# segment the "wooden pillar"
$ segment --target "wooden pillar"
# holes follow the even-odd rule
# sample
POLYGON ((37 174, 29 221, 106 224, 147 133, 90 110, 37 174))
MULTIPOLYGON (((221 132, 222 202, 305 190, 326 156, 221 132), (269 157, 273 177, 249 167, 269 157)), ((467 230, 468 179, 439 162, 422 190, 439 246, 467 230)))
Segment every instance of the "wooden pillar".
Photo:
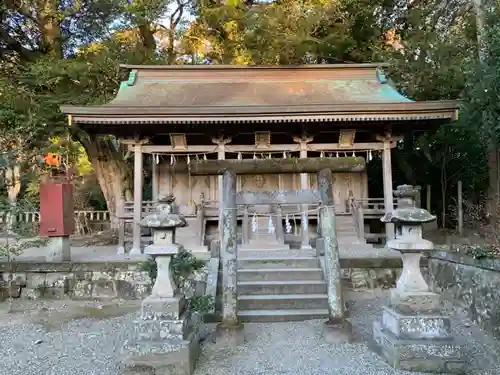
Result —
MULTIPOLYGON (((390 135, 386 135, 383 139, 382 165, 383 177, 384 203, 385 209, 385 213, 390 213, 394 210, 393 189, 392 175, 391 152, 391 139, 390 135)), ((393 223, 386 223, 386 240, 388 241, 394 239, 395 236, 394 225, 393 223)))
POLYGON ((430 184, 426 186, 426 207, 427 211, 431 212, 431 186, 430 184))
POLYGON ((156 159, 160 156, 153 154, 152 155, 152 198, 153 202, 158 200, 159 188, 159 182, 158 184, 159 178, 158 177, 159 172, 158 163, 156 163, 160 160, 156 159))
POLYGON ((277 239, 280 244, 284 244, 285 243, 284 239, 283 218, 283 211, 281 205, 277 205, 276 210, 276 235, 277 239))
POLYGON ((246 205, 244 205, 244 214, 242 224, 242 238, 243 244, 248 244, 249 242, 249 215, 248 206, 246 205))
POLYGON ((134 144, 134 200, 133 223, 133 244, 129 255, 139 255, 142 253, 141 248, 141 228, 139 224, 141 220, 142 212, 142 198, 143 176, 143 161, 142 144, 138 143, 134 144))
MULTIPOLYGON (((301 218, 302 230, 302 248, 311 248, 309 238, 308 207, 307 203, 300 206, 303 213, 304 213, 301 218)), ((294 142, 299 143, 300 149, 300 158, 307 158, 307 144, 313 141, 312 137, 301 136, 303 137, 294 137, 294 142)), ((309 177, 308 173, 300 173, 300 189, 303 190, 309 189, 309 177)))
POLYGON ((462 185, 462 181, 458 181, 457 186, 457 203, 458 215, 457 219, 458 223, 458 230, 460 235, 463 235, 463 204, 462 185))

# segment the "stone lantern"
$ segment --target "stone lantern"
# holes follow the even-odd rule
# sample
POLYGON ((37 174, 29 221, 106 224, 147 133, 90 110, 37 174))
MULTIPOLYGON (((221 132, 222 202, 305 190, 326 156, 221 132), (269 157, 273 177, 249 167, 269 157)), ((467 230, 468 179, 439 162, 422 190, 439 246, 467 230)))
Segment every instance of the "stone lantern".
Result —
POLYGON ((388 242, 388 247, 401 253, 403 264, 403 269, 395 288, 390 291, 390 305, 383 308, 382 320, 376 320, 373 327, 374 341, 374 348, 392 367, 404 370, 435 373, 459 373, 463 371, 464 365, 462 347, 456 343, 452 335, 450 318, 443 313, 439 295, 431 291, 420 270, 420 258, 434 249, 433 243, 422 238, 422 224, 437 219, 426 210, 415 207, 414 199, 418 190, 409 185, 401 185, 394 193, 399 199, 398 208, 380 219, 384 222, 395 223, 397 238, 388 242))
POLYGON ((153 244, 145 248, 144 253, 154 257, 157 267, 157 276, 150 296, 143 300, 140 319, 136 323, 135 342, 125 344, 127 355, 125 362, 127 369, 127 374, 154 374, 172 371, 176 374, 189 375, 194 371, 194 366, 199 354, 199 327, 201 322, 200 317, 197 313, 192 313, 188 307, 185 297, 178 289, 170 269, 171 258, 185 250, 182 245, 175 243, 175 228, 188 226, 184 216, 173 213, 173 197, 168 197, 160 200, 155 213, 146 216, 139 224, 143 227, 153 228, 153 244))

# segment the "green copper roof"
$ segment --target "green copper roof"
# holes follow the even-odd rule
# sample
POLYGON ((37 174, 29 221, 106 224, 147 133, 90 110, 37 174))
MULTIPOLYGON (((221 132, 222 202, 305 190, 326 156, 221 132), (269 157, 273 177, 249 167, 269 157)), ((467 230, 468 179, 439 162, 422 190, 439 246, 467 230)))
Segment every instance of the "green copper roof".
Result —
POLYGON ((269 105, 309 105, 355 103, 408 103, 412 101, 399 93, 390 84, 381 71, 373 68, 371 75, 366 75, 347 77, 341 75, 337 78, 331 76, 326 78, 320 76, 312 77, 302 77, 291 72, 278 80, 259 77, 252 79, 244 79, 244 75, 238 79, 232 78, 228 79, 221 75, 218 79, 210 80, 194 75, 181 80, 173 75, 162 77, 157 74, 154 78, 147 75, 141 79, 141 73, 137 74, 137 70, 132 70, 127 81, 122 82, 117 96, 109 105, 138 106, 224 106, 269 105))

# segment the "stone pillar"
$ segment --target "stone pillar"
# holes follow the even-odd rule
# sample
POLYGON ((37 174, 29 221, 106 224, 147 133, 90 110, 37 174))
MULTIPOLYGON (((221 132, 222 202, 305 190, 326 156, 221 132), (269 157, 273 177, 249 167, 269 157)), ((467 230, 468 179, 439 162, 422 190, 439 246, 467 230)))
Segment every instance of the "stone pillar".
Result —
MULTIPOLYGON (((301 216, 302 232, 302 248, 311 249, 309 235, 308 209, 308 205, 304 203, 301 207, 301 211, 305 213, 301 216)), ((311 137, 301 136, 303 137, 294 137, 294 142, 299 143, 300 149, 300 158, 307 158, 307 144, 311 142, 314 139, 311 137)), ((300 173, 300 189, 303 190, 309 189, 309 175, 306 173, 300 173)))
POLYGON ((351 325, 345 320, 344 305, 341 283, 341 274, 338 242, 337 242, 333 187, 333 176, 330 170, 326 169, 318 172, 318 186, 322 201, 320 211, 321 234, 323 232, 323 243, 325 259, 325 268, 327 283, 329 318, 324 327, 324 336, 326 341, 331 343, 338 342, 350 342, 351 338, 351 325))
POLYGON ((183 246, 175 243, 175 228, 187 226, 185 219, 180 215, 172 214, 172 201, 159 204, 155 213, 147 216, 140 222, 141 226, 153 229, 153 244, 145 248, 145 253, 154 257, 157 265, 157 276, 150 296, 145 299, 142 304, 140 319, 136 322, 134 339, 126 344, 124 350, 126 354, 125 363, 127 374, 133 375, 146 374, 162 374, 171 373, 187 375, 192 375, 200 351, 199 344, 199 329, 201 322, 199 314, 191 312, 185 298, 178 289, 170 270, 170 263, 173 257, 184 251, 183 246))
POLYGON ((133 241, 132 248, 129 255, 139 255, 142 253, 141 248, 141 230, 140 223, 142 215, 142 198, 143 176, 143 161, 142 144, 134 144, 134 199, 133 222, 133 241))
POLYGON ((382 318, 373 323, 373 349, 378 353, 393 367, 401 370, 437 373, 464 373, 463 348, 457 344, 452 335, 450 318, 443 313, 439 295, 431 292, 420 271, 420 259, 423 253, 432 252, 434 244, 422 238, 422 224, 437 219, 426 210, 416 207, 414 199, 418 190, 408 185, 402 185, 397 188, 395 195, 400 198, 398 208, 391 213, 386 214, 381 220, 385 223, 389 221, 396 224, 397 237, 388 243, 389 248, 402 252, 403 270, 395 288, 390 292, 390 304, 383 309, 382 318))
POLYGON ((226 344, 230 343, 234 345, 238 345, 244 341, 243 334, 243 325, 238 320, 237 291, 237 223, 236 200, 236 174, 230 170, 226 170, 222 177, 222 189, 223 195, 221 203, 222 216, 221 250, 222 272, 222 321, 217 326, 217 342, 221 341, 226 344))
MULTIPOLYGON (((221 238, 222 232, 222 204, 223 194, 222 190, 223 182, 223 176, 219 175, 218 177, 218 190, 219 212, 219 220, 218 224, 219 234, 219 238, 221 238)), ((218 137, 220 138, 212 138, 212 142, 218 145, 217 154, 218 160, 225 160, 225 145, 231 142, 231 138, 218 137)))
MULTIPOLYGON (((382 164, 383 176, 384 202, 385 209, 385 213, 387 214, 392 212, 394 208, 394 204, 392 192, 392 176, 391 153, 391 141, 390 136, 386 136, 383 140, 382 164)), ((386 240, 389 241, 394 239, 394 224, 389 222, 385 224, 386 236, 386 240)))

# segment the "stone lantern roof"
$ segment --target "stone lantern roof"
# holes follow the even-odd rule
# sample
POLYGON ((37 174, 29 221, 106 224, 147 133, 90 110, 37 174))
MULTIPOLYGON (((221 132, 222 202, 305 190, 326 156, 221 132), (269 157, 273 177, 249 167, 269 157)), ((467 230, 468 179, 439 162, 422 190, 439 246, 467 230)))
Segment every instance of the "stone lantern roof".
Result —
POLYGON ((421 190, 410 185, 400 185, 394 192, 394 196, 399 199, 399 207, 392 212, 386 214, 381 219, 381 221, 387 223, 393 223, 422 224, 436 220, 436 216, 431 214, 426 210, 421 208, 415 207, 415 197, 421 190))
POLYGON ((173 212, 174 211, 173 204, 176 198, 172 196, 166 196, 166 197, 158 199, 158 204, 155 209, 157 211, 147 216, 140 221, 140 226, 149 228, 162 229, 182 227, 189 226, 186 220, 183 216, 173 212))

